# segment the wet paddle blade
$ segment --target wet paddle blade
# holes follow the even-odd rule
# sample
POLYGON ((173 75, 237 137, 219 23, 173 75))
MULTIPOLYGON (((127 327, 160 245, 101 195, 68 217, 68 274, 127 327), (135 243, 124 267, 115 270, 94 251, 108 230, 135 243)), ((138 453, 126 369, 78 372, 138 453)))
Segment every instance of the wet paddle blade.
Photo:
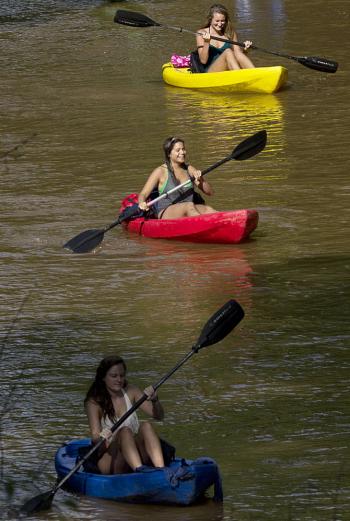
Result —
POLYGON ((154 21, 147 16, 140 13, 123 10, 117 10, 114 18, 114 22, 125 25, 136 27, 145 27, 160 26, 160 24, 154 21))
POLYGON ((200 349, 217 343, 227 336, 237 325, 244 317, 244 311, 237 301, 233 300, 230 300, 211 317, 205 325, 199 338, 192 350, 197 351, 200 349))
POLYGON ((38 495, 24 503, 20 509, 19 512, 21 516, 30 516, 37 512, 44 511, 50 509, 54 495, 54 491, 49 491, 38 495))
POLYGON ((327 73, 335 73, 338 68, 338 63, 335 61, 317 57, 297 57, 296 60, 300 63, 309 68, 319 71, 327 73))
POLYGON ((265 130, 263 130, 258 132, 252 136, 246 139, 237 146, 232 153, 231 158, 237 160, 245 160, 259 153, 265 148, 267 140, 267 134, 265 130))
POLYGON ((93 229, 82 232, 67 242, 63 247, 70 250, 74 253, 87 253, 92 251, 102 242, 104 235, 104 230, 93 229))

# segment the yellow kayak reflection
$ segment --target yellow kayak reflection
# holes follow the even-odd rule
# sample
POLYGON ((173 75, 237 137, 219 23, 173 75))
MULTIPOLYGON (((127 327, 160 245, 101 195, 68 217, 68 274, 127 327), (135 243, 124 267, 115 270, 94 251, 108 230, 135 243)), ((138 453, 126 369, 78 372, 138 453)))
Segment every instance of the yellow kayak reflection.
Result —
POLYGON ((204 133, 215 136, 221 140, 229 140, 232 144, 232 131, 235 130, 235 134, 244 136, 252 133, 252 129, 266 129, 268 136, 269 149, 274 148, 282 138, 276 136, 282 132, 284 124, 284 112, 282 102, 274 95, 252 94, 239 94, 234 97, 227 95, 165 87, 165 97, 167 109, 167 120, 169 125, 176 128, 179 124, 179 114, 181 114, 181 124, 187 128, 191 128, 191 123, 196 122, 196 128, 202 132, 197 132, 197 138, 204 133))

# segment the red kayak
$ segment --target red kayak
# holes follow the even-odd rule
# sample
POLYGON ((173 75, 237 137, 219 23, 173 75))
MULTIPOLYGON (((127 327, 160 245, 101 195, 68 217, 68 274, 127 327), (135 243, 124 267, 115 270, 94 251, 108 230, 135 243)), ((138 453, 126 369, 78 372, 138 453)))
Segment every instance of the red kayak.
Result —
MULTIPOLYGON (((142 236, 150 238, 169 239, 201 243, 225 243, 230 244, 239 243, 247 239, 252 232, 256 229, 259 217, 257 211, 244 209, 240 210, 219 212, 192 217, 186 217, 179 219, 167 219, 145 218, 144 217, 122 222, 123 226, 130 232, 136 233, 142 236)), ((132 194, 123 200, 120 211, 124 210, 129 201, 135 201, 135 194, 132 194)))

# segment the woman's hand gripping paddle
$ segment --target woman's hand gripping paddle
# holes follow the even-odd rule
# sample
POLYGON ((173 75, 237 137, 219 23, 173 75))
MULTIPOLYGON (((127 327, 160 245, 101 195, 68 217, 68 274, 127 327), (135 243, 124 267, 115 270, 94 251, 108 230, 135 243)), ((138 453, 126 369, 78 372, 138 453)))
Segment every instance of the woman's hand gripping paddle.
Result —
MULTIPOLYGON (((156 22, 147 16, 140 13, 123 10, 117 10, 115 15, 114 20, 117 23, 134 27, 161 27, 178 31, 190 33, 196 35, 200 34, 200 33, 179 27, 170 26, 156 22)), ((270 51, 253 45, 249 48, 269 54, 279 56, 296 61, 301 64, 307 67, 321 72, 330 73, 336 73, 339 64, 335 61, 313 56, 311 57, 302 57, 294 56, 274 51, 270 51)), ((225 42, 245 48, 244 43, 229 40, 219 37, 211 36, 212 39, 225 42)))
MULTIPOLYGON (((87 253, 92 251, 99 246, 103 239, 106 232, 125 221, 133 218, 140 217, 144 214, 136 204, 127 208, 119 215, 118 219, 111 224, 101 229, 91 229, 80 233, 65 243, 63 247, 74 253, 87 253)), ((230 155, 214 164, 203 171, 202 175, 209 173, 221 165, 233 159, 240 161, 245 160, 257 154, 264 149, 267 139, 267 135, 265 130, 258 132, 246 139, 236 146, 230 155)), ((151 201, 148 205, 150 207, 160 200, 168 196, 172 193, 182 188, 188 182, 186 181, 151 201)))
MULTIPOLYGON (((226 304, 217 311, 207 322, 203 328, 201 334, 189 353, 181 360, 164 376, 152 387, 156 390, 189 359, 203 348, 216 344, 225 338, 238 324, 244 316, 244 311, 237 301, 233 300, 229 300, 226 304)), ((29 500, 23 504, 19 511, 20 516, 29 516, 33 514, 50 508, 55 494, 84 463, 106 440, 100 439, 92 448, 76 465, 67 475, 50 490, 40 494, 29 500)), ((147 399, 147 395, 143 394, 139 400, 114 424, 111 430, 113 432, 147 399)))

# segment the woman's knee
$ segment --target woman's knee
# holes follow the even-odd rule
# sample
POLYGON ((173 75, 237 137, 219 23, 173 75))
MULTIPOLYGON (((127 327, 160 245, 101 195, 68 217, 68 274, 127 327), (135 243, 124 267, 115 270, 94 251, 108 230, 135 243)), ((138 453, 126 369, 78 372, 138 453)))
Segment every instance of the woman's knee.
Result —
POLYGON ((210 206, 206 205, 205 208, 205 213, 216 213, 216 210, 210 206))
POLYGON ((228 48, 224 50, 222 54, 222 55, 227 56, 234 57, 234 53, 232 49, 230 48, 228 48))
POLYGON ((232 49, 226 49, 223 53, 222 55, 224 58, 228 67, 239 68, 239 64, 234 53, 232 49))
POLYGON ((195 203, 191 202, 187 202, 186 205, 186 211, 185 216, 193 216, 198 214, 199 213, 196 207, 195 203))
POLYGON ((108 446, 107 450, 106 448, 106 453, 110 455, 111 456, 113 456, 118 452, 119 448, 119 444, 118 439, 114 438, 110 443, 108 446))
POLYGON ((117 440, 120 442, 133 438, 133 433, 129 427, 121 427, 119 431, 118 429, 117 440))
POLYGON ((152 434, 155 432, 153 427, 151 423, 147 421, 145 421, 141 423, 140 428, 140 434, 144 436, 151 433, 152 434))

